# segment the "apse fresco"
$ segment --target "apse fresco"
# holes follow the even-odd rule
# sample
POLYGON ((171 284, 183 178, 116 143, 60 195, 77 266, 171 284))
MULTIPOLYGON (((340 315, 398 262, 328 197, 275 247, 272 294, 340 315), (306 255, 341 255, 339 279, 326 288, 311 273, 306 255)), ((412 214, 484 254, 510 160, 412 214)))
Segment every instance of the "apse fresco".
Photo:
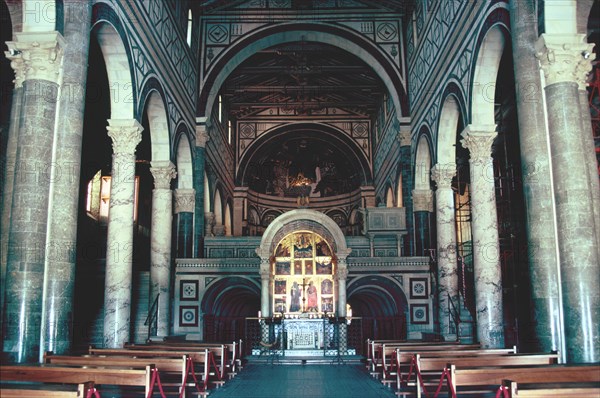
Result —
POLYGON ((272 271, 274 275, 273 292, 273 308, 275 313, 294 314, 307 313, 311 314, 333 312, 335 307, 335 293, 333 277, 334 269, 334 263, 330 246, 322 237, 317 234, 310 232, 299 231, 288 235, 280 241, 276 248, 272 271))

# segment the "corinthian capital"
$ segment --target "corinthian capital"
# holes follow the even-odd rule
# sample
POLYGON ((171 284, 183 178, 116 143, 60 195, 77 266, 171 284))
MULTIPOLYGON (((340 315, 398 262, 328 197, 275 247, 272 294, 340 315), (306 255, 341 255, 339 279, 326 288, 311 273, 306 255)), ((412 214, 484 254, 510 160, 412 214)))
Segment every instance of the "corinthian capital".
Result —
POLYGON ((431 178, 436 184, 438 189, 450 189, 452 180, 456 173, 456 163, 448 163, 442 164, 438 163, 432 167, 431 172, 431 178))
POLYGON ((428 189, 416 189, 412 191, 413 207, 413 211, 422 211, 433 212, 433 198, 432 191, 428 189))
POLYGON ((12 62, 10 64, 15 73, 15 78, 12 82, 15 84, 15 88, 19 88, 22 87, 23 82, 25 79, 25 63, 20 52, 12 50, 14 51, 6 51, 5 54, 6 58, 12 62))
POLYGON ((595 58, 595 54, 592 51, 594 45, 587 43, 585 34, 542 34, 536 44, 536 57, 538 58, 546 80, 546 86, 562 82, 573 82, 578 83, 581 89, 585 89, 588 75, 592 68, 592 62, 595 58))
POLYGON ((33 79, 50 81, 55 83, 59 83, 60 70, 62 63, 64 51, 64 40, 61 34, 55 30, 51 32, 22 32, 14 33, 18 41, 10 41, 6 42, 9 51, 6 52, 7 58, 11 59, 11 65, 17 74, 15 83, 20 85, 24 80, 29 80, 33 79), (22 63, 17 62, 13 65, 17 58, 20 58, 22 63))
POLYGON ((172 179, 174 179, 177 175, 176 169, 173 163, 169 161, 152 161, 151 163, 150 172, 152 173, 154 180, 155 189, 170 189, 170 184, 172 179))
POLYGON ((193 213, 195 205, 195 189, 175 189, 175 212, 176 214, 184 212, 193 213))
POLYGON ((113 154, 133 154, 142 137, 143 127, 134 119, 108 119, 109 126, 107 128, 108 134, 112 141, 113 154))
POLYGON ((468 149, 470 153, 470 160, 475 162, 482 161, 486 161, 491 158, 491 150, 492 144, 497 135, 496 129, 496 125, 486 125, 478 126, 468 125, 461 134, 463 138, 460 142, 464 148, 468 149))

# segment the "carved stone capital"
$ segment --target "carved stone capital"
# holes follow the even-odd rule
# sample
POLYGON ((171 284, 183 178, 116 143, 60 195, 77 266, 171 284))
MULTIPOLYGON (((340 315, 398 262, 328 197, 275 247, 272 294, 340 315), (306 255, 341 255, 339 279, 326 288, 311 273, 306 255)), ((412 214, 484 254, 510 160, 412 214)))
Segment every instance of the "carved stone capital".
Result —
POLYGON ((5 57, 11 61, 10 64, 15 73, 15 78, 13 81, 15 88, 21 88, 25 78, 26 67, 21 53, 13 50, 14 51, 5 51, 5 57))
POLYGON ((16 69, 17 76, 16 80, 20 81, 33 79, 50 81, 58 84, 59 82, 65 43, 61 34, 55 30, 51 32, 22 32, 14 33, 18 41, 10 41, 6 42, 8 49, 6 53, 7 58, 11 59, 11 66, 14 68, 23 69, 22 73, 16 69), (22 65, 12 65, 12 61, 19 57, 23 63, 22 65))
POLYGON ((438 163, 432 167, 431 172, 431 180, 435 182, 438 189, 450 189, 452 180, 455 175, 457 170, 455 163, 448 163, 442 164, 438 163))
POLYGON ((592 62, 595 58, 595 54, 592 51, 594 45, 587 43, 585 34, 542 34, 536 44, 536 57, 539 59, 541 68, 543 70, 546 82, 546 86, 562 82, 573 82, 578 83, 580 89, 585 89, 589 72, 592 70, 592 62))
POLYGON ((344 267, 338 267, 336 272, 334 276, 336 281, 343 280, 347 280, 348 274, 348 269, 344 267))
POLYGON ((400 126, 400 130, 397 134, 397 138, 400 143, 400 147, 406 146, 410 146, 411 144, 411 131, 410 126, 400 126))
POLYGON ((432 191, 428 189, 416 189, 412 191, 413 208, 413 212, 422 211, 433 212, 433 198, 432 191))
POLYGON ((460 142, 464 148, 468 149, 470 153, 470 160, 473 162, 479 162, 486 161, 491 158, 491 152, 492 144, 497 135, 495 130, 496 126, 494 125, 488 125, 478 126, 468 125, 461 134, 463 138, 460 142))
POLYGON ((207 142, 209 141, 210 137, 208 132, 209 128, 208 126, 204 124, 205 125, 197 125, 196 128, 196 146, 199 147, 205 148, 207 142))
POLYGON ((177 175, 176 169, 173 163, 169 161, 152 161, 151 164, 150 171, 153 176, 155 189, 170 189, 170 184, 172 179, 174 179, 177 175))
POLYGON ((184 212, 193 213, 195 209, 195 189, 176 189, 174 197, 175 199, 175 212, 176 214, 184 212))
POLYGON ((112 141, 113 154, 134 154, 137 146, 141 140, 143 128, 137 120, 133 119, 108 119, 109 126, 107 128, 108 134, 112 141))

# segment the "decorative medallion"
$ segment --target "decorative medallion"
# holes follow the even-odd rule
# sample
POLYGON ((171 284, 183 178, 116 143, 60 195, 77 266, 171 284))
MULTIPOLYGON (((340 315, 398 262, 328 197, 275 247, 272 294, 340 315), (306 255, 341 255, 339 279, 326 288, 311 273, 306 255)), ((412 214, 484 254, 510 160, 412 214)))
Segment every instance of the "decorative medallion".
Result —
POLYGON ((389 22, 385 22, 380 24, 377 29, 377 36, 380 41, 391 41, 397 39, 398 30, 394 24, 389 22))
POLYGON ((228 36, 228 32, 225 26, 221 25, 216 25, 211 27, 208 31, 208 38, 211 42, 216 43, 224 43, 228 36))

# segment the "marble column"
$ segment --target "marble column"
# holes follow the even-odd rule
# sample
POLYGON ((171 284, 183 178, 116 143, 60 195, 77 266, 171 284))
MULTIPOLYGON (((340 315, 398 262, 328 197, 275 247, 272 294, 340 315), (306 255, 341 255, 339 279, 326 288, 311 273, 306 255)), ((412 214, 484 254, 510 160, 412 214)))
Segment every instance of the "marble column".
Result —
POLYGON ((8 242, 3 331, 3 349, 11 362, 36 362, 39 355, 43 296, 42 292, 47 231, 48 201, 52 164, 52 149, 60 79, 59 78, 63 57, 64 40, 58 32, 23 32, 15 34, 17 41, 6 43, 10 54, 20 54, 22 62, 11 62, 12 66, 22 65, 24 69, 23 96, 18 125, 18 139, 16 152, 12 199, 8 242))
POLYGON ((25 75, 25 71, 21 54, 15 55, 6 54, 7 58, 11 61, 11 66, 15 72, 14 87, 12 97, 10 124, 7 133, 7 139, 4 169, 3 180, 1 217, 0 240, 0 332, 2 329, 4 308, 6 272, 7 270, 7 261, 8 243, 11 209, 12 205, 16 158, 19 127, 23 95, 23 90, 22 86, 25 75))
MULTIPOLYGON (((346 286, 348 273, 346 257, 342 256, 337 259, 337 269, 334 276, 337 284, 338 292, 338 302, 337 309, 339 318, 344 318, 347 314, 346 309, 347 303, 346 286)), ((347 326, 346 322, 341 322, 338 326, 339 351, 341 355, 345 355, 347 351, 347 326)))
POLYGON ((268 258, 261 258, 260 270, 261 284, 261 311, 262 317, 266 318, 271 316, 271 307, 270 303, 271 299, 270 289, 271 275, 271 267, 270 262, 268 258))
POLYGON ((76 262, 76 247, 81 157, 89 43, 91 19, 91 5, 88 0, 69 4, 64 8, 65 16, 64 34, 65 40, 65 55, 63 63, 63 79, 61 87, 54 143, 53 170, 50 194, 45 271, 44 277, 42 327, 40 361, 43 361, 43 352, 50 351, 60 355, 70 351, 73 338, 73 304, 76 262))
POLYGON ((541 78, 533 44, 538 39, 537 24, 531 21, 537 21, 537 0, 510 1, 510 4, 514 73, 517 88, 516 93, 524 198, 526 210, 527 256, 531 282, 532 312, 532 321, 535 333, 533 350, 541 352, 562 351, 562 342, 564 334, 561 319, 562 308, 559 293, 559 282, 552 181, 543 101, 541 78))
POLYGON ((152 201, 150 271, 150 304, 158 297, 157 310, 157 336, 168 336, 170 332, 170 312, 171 282, 170 278, 171 272, 171 257, 173 196, 170 186, 171 182, 176 176, 175 166, 169 161, 152 161, 150 170, 154 179, 154 189, 152 195, 152 201))
POLYGON ((452 303, 457 310, 460 304, 459 297, 457 251, 455 213, 454 193, 451 187, 452 178, 456 175, 456 163, 441 164, 437 163, 431 170, 431 179, 437 184, 436 195, 436 202, 437 260, 438 295, 439 303, 438 308, 440 331, 445 340, 449 340, 454 324, 450 311, 452 303))
POLYGON ((600 268, 594 218, 593 200, 590 188, 588 163, 592 158, 586 154, 593 148, 584 148, 582 134, 589 134, 589 130, 582 128, 581 108, 579 102, 578 81, 591 70, 592 55, 592 45, 585 43, 585 35, 555 35, 542 34, 536 45, 537 55, 544 73, 550 148, 555 195, 562 294, 567 362, 596 362, 600 361, 600 307, 600 268))
MULTIPOLYGON (((406 227, 408 231, 413 230, 413 201, 411 195, 412 187, 413 183, 411 162, 411 139, 412 131, 410 127, 411 126, 401 125, 397 138, 400 144, 400 153, 399 157, 401 165, 402 183, 403 204, 405 208, 406 222, 406 227)), ((407 241, 405 247, 407 252, 404 253, 404 256, 415 256, 415 247, 413 234, 409 233, 406 236, 407 241)))
POLYGON ((195 189, 175 189, 175 213, 177 216, 177 258, 193 258, 193 238, 194 234, 193 229, 193 218, 195 207, 195 189))
POLYGON ((415 255, 420 256, 429 256, 428 248, 429 250, 431 247, 431 238, 430 215, 433 211, 433 206, 432 191, 428 189, 416 189, 412 191, 413 210, 415 238, 415 255))
POLYGON ((135 162, 135 151, 138 144, 141 140, 143 127, 134 119, 109 119, 107 130, 112 142, 113 153, 111 186, 107 240, 104 309, 104 348, 120 348, 130 337, 133 238, 134 216, 135 162))
POLYGON ((477 331, 478 340, 483 348, 504 348, 502 284, 502 278, 499 251, 499 242, 495 193, 494 176, 491 152, 492 143, 497 135, 494 125, 486 126, 479 126, 469 125, 463 130, 461 144, 470 151, 471 205, 471 225, 472 229, 477 331))
POLYGON ((591 118, 587 88, 587 81, 581 79, 579 82, 579 95, 582 119, 582 146, 586 155, 588 156, 587 164, 588 174, 594 219, 597 243, 598 255, 600 260, 600 181, 598 171, 598 162, 596 157, 591 118))
POLYGON ((203 257, 203 247, 202 243, 204 234, 204 186, 205 164, 205 147, 209 138, 206 125, 196 125, 196 141, 194 163, 194 187, 196 196, 195 199, 195 211, 194 234, 194 255, 197 259, 203 257))

